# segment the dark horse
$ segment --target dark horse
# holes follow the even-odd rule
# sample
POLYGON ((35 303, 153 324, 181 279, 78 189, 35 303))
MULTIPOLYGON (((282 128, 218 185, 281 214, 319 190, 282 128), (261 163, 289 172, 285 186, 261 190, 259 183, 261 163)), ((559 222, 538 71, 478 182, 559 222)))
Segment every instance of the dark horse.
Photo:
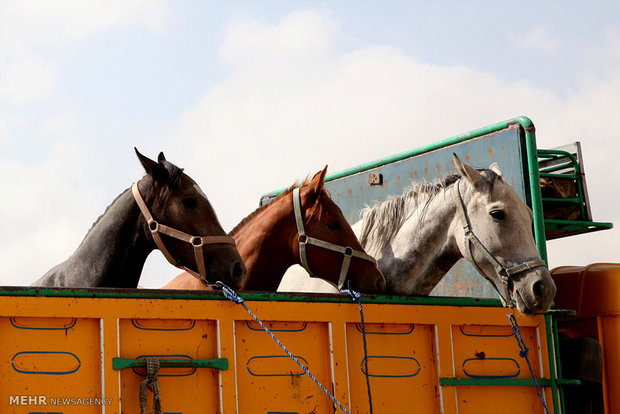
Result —
POLYGON ((156 162, 142 155, 136 150, 136 154, 147 173, 144 177, 120 195, 94 224, 76 251, 65 261, 54 267, 32 285, 39 286, 104 287, 136 288, 145 260, 152 250, 159 248, 173 265, 184 268, 206 283, 214 283, 219 280, 234 288, 239 288, 244 281, 246 269, 232 239, 226 236, 209 201, 197 184, 178 167, 167 161, 161 152, 156 162))

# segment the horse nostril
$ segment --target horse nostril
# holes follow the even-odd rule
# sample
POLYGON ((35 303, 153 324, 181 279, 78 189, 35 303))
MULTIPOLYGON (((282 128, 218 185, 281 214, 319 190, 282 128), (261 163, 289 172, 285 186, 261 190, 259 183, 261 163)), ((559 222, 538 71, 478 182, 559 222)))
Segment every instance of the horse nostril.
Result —
POLYGON ((238 261, 236 261, 233 266, 232 271, 232 275, 234 279, 240 279, 245 275, 246 271, 245 267, 242 262, 238 261))
POLYGON ((533 284, 532 289, 534 296, 538 298, 543 297, 544 293, 544 286, 542 281, 538 281, 533 284))

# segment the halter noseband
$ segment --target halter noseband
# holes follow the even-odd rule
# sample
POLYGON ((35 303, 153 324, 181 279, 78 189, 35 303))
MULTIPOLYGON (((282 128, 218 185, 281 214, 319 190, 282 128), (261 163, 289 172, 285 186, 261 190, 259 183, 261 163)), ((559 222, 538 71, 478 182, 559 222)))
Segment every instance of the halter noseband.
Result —
POLYGON ((461 180, 459 178, 453 187, 453 196, 464 232, 465 251, 468 258, 480 274, 490 281, 493 286, 498 293, 504 306, 514 308, 514 301, 509 289, 508 283, 511 276, 539 267, 546 267, 546 263, 540 259, 533 259, 511 267, 506 267, 500 263, 498 259, 490 252, 473 232, 467 214, 463 200, 460 193, 459 185, 461 180), (495 284, 484 272, 478 265, 474 259, 471 250, 472 245, 493 265, 501 280, 504 291, 504 296, 499 290, 495 284))
POLYGON ((320 277, 311 271, 307 260, 306 245, 310 244, 315 246, 340 253, 344 256, 341 268, 339 279, 336 287, 341 290, 346 280, 351 259, 353 257, 359 258, 370 262, 376 265, 376 260, 371 256, 361 251, 356 250, 348 246, 344 247, 325 241, 308 236, 305 232, 301 208, 301 204, 300 189, 296 187, 293 191, 293 201, 295 218, 297 226, 300 258, 301 263, 305 270, 309 273, 311 277, 320 277))
POLYGON ((230 244, 234 246, 235 242, 233 238, 226 236, 193 236, 176 229, 161 224, 154 220, 140 193, 137 181, 132 186, 132 192, 135 200, 148 224, 149 229, 156 245, 168 261, 169 263, 188 272, 205 284, 208 284, 203 253, 203 246, 207 244, 230 244), (165 246, 161 237, 160 233, 191 244, 194 249, 194 254, 198 272, 195 272, 179 263, 170 253, 165 246))

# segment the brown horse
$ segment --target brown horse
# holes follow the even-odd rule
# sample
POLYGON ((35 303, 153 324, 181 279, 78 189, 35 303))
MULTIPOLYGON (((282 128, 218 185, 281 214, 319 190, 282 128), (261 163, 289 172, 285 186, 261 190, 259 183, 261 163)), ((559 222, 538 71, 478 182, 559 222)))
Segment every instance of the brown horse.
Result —
MULTIPOLYGON (((298 191, 294 186, 285 191, 268 204, 260 207, 237 225, 230 234, 234 239, 247 268, 247 275, 243 290, 252 290, 275 291, 287 269, 294 264, 303 264, 311 275, 321 278, 340 288, 347 280, 353 289, 369 293, 382 293, 385 289, 385 279, 378 269, 373 258, 366 255, 338 206, 333 201, 324 187, 324 182, 327 166, 309 181, 304 182, 298 191)), ((182 273, 161 288, 166 289, 207 289, 189 274, 182 273)))
POLYGON ((207 198, 195 182, 179 168, 166 160, 162 152, 156 162, 140 154, 136 148, 136 153, 147 174, 140 180, 120 195, 94 224, 76 251, 65 261, 56 266, 33 284, 39 286, 108 287, 136 288, 146 257, 158 247, 172 264, 188 269, 206 282, 213 283, 219 280, 232 286, 241 287, 246 270, 232 239, 225 234, 207 198))

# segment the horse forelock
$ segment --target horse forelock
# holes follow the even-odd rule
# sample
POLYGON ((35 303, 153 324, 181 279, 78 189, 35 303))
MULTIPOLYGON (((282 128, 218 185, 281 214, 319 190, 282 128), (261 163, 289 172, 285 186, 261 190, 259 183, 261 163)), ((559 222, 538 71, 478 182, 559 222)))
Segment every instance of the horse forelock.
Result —
MULTIPOLYGON (((167 161, 163 161, 163 165, 168 172, 168 178, 166 184, 155 196, 152 203, 153 208, 158 210, 164 208, 168 201, 171 195, 174 191, 179 185, 184 174, 184 170, 171 163, 167 161)), ((191 182, 193 181, 187 177, 191 182)))

